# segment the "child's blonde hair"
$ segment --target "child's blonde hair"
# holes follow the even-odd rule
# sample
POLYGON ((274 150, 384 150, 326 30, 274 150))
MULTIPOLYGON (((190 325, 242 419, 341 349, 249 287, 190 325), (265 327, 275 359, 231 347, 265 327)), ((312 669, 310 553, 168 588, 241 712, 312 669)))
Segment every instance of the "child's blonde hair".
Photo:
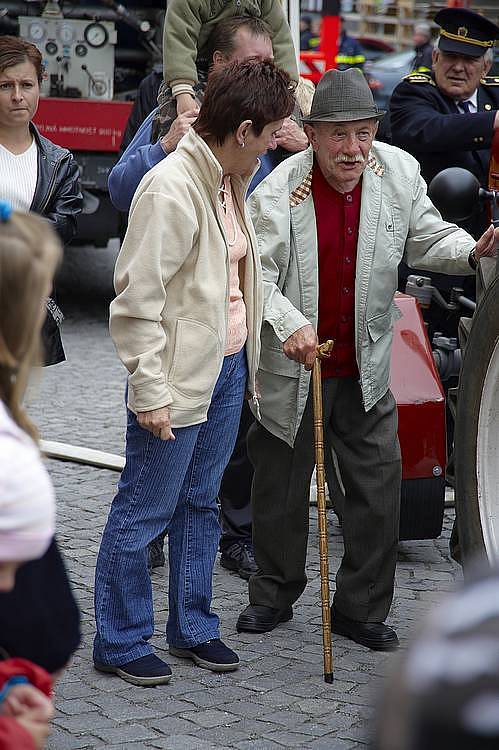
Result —
POLYGON ((53 276, 62 256, 62 247, 59 239, 47 221, 33 214, 25 214, 14 212, 5 220, 0 220, 0 399, 4 402, 18 426, 36 439, 36 430, 22 408, 21 403, 32 365, 41 363, 41 326, 45 313, 45 299, 50 292, 53 276))

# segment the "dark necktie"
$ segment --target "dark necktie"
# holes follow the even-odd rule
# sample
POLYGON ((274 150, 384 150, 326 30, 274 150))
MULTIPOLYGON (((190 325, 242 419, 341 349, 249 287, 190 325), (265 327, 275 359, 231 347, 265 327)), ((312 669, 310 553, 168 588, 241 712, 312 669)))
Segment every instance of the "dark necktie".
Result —
POLYGON ((464 113, 471 113, 470 104, 469 100, 466 100, 459 102, 458 106, 462 111, 464 113))

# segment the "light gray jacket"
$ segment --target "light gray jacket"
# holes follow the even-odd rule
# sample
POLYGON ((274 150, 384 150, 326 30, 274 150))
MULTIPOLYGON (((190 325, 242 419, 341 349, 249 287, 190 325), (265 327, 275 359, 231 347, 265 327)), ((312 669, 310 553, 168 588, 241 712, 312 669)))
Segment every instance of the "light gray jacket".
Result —
MULTIPOLYGON (((410 266, 461 275, 472 273, 467 257, 476 243, 464 230, 444 221, 428 197, 417 161, 405 151, 376 141, 363 176, 355 287, 355 346, 364 406, 368 411, 388 391, 390 378, 390 358, 394 319, 399 311, 392 302, 398 280, 398 266, 403 257, 410 266)), ((260 405, 262 425, 292 446, 301 420, 309 390, 310 373, 283 353, 282 343, 298 329, 310 323, 317 329, 318 295, 317 235, 311 184, 313 153, 311 148, 287 159, 260 184, 249 200, 263 269, 264 287, 264 317, 258 378, 261 394, 260 405)))

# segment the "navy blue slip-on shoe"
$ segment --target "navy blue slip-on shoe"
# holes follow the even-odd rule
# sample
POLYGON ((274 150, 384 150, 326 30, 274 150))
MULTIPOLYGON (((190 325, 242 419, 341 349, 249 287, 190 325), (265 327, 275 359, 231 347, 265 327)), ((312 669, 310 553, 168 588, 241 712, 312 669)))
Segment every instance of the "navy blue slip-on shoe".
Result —
POLYGON ((102 672, 115 674, 124 680, 137 686, 142 686, 146 687, 167 684, 170 680, 172 672, 168 664, 160 659, 154 654, 150 654, 119 666, 106 665, 94 662, 95 669, 102 672))
POLYGON ((219 639, 213 639, 203 643, 193 646, 188 649, 177 648, 172 646, 169 647, 170 654, 183 658, 188 658, 195 662, 200 667, 216 672, 226 672, 235 670, 240 666, 239 658, 235 652, 230 649, 219 639))

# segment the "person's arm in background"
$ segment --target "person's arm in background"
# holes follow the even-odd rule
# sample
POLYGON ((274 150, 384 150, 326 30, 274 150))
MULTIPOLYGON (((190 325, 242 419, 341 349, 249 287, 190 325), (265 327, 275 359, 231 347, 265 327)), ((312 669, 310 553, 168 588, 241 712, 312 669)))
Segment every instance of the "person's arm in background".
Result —
POLYGON ((272 31, 272 42, 274 53, 274 62, 280 67, 287 71, 293 81, 298 85, 299 76, 296 58, 296 54, 289 26, 284 14, 281 4, 278 0, 266 0, 261 3, 262 13, 262 18, 270 27, 272 31))
POLYGON ((197 111, 186 112, 173 121, 167 134, 154 144, 150 144, 153 120, 157 110, 153 110, 140 127, 131 143, 111 171, 108 180, 108 188, 113 205, 119 210, 125 212, 129 210, 133 196, 140 182, 145 174, 176 148, 177 144, 197 117, 197 111))

